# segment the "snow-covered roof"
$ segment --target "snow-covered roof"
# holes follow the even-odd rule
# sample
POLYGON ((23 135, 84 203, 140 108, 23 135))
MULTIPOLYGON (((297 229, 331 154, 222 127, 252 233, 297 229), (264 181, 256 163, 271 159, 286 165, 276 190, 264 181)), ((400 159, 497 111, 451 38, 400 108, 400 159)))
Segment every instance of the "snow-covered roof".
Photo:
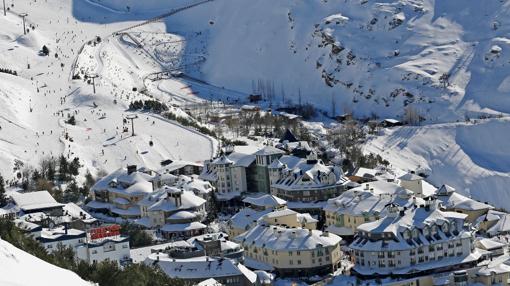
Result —
POLYGON ((320 160, 308 160, 293 156, 284 155, 278 160, 288 168, 281 170, 281 177, 271 186, 288 191, 300 191, 304 189, 312 190, 313 189, 329 188, 333 185, 341 185, 349 180, 345 177, 344 177, 342 169, 336 166, 327 166, 320 160))
POLYGON ((41 232, 40 239, 44 241, 52 241, 70 239, 75 239, 79 237, 84 237, 87 235, 84 231, 76 229, 72 229, 72 228, 66 230, 65 227, 61 226, 61 227, 51 229, 47 228, 43 228, 41 232))
POLYGON ((223 286, 223 284, 222 284, 214 279, 215 278, 210 278, 196 284, 196 286, 223 286))
POLYGON ((150 265, 154 263, 158 265, 164 273, 173 278, 188 279, 198 280, 201 279, 219 278, 237 276, 244 276, 254 283, 256 280, 256 274, 237 263, 229 259, 218 259, 207 257, 200 257, 185 259, 174 259, 165 254, 151 254, 145 261, 145 263, 150 265))
POLYGON ((253 205, 261 207, 276 207, 286 205, 286 201, 276 196, 268 194, 267 194, 257 197, 247 197, 242 201, 244 202, 253 205))
POLYGON ((357 227, 360 233, 350 246, 353 249, 368 250, 381 249, 384 243, 386 249, 399 250, 414 248, 420 245, 427 245, 433 242, 442 241, 447 241, 453 237, 471 235, 469 232, 463 230, 464 221, 467 215, 455 212, 445 212, 438 209, 437 202, 432 201, 427 207, 414 207, 407 209, 398 208, 397 206, 391 206, 393 210, 388 210, 388 215, 376 221, 365 223, 357 227), (379 235, 380 239, 374 240, 369 240, 364 233, 379 235), (391 235, 394 240, 382 240, 382 234, 391 235), (448 232, 452 235, 447 235, 442 229, 443 224, 448 224, 448 232), (406 232, 409 237, 405 237, 406 232))
POLYGON ((444 193, 446 192, 438 192, 437 198, 441 201, 443 206, 448 209, 459 209, 471 211, 484 210, 493 209, 493 207, 487 204, 479 202, 458 193, 454 192, 444 193))
POLYGON ((501 233, 509 233, 510 231, 510 214, 505 214, 500 217, 496 224, 491 227, 487 230, 487 233, 494 235, 501 233))
POLYGON ((393 203, 402 207, 409 207, 414 204, 420 205, 424 203, 423 198, 413 197, 411 192, 397 186, 395 189, 391 188, 384 188, 394 185, 384 182, 375 184, 382 188, 379 188, 371 190, 366 190, 362 188, 355 188, 346 191, 336 198, 329 199, 327 205, 323 208, 325 210, 342 214, 348 214, 353 216, 370 215, 379 215, 384 212, 388 204, 393 203), (388 191, 388 193, 384 193, 384 191, 388 191))
POLYGON ((404 181, 410 181, 423 180, 423 178, 422 177, 415 174, 409 172, 399 177, 398 179, 404 181))
POLYGON ((226 156, 227 155, 223 155, 219 157, 212 161, 212 164, 219 165, 224 165, 231 164, 235 163, 226 156))
POLYGON ((267 209, 262 211, 257 211, 253 209, 249 208, 243 208, 237 213, 233 216, 231 218, 229 224, 230 222, 231 227, 233 227, 237 229, 242 229, 247 230, 248 226, 253 224, 254 223, 263 216, 268 213, 271 212, 271 209, 267 209))
POLYGON ((207 226, 199 222, 189 222, 191 223, 173 224, 166 224, 162 227, 159 229, 163 232, 175 233, 188 231, 193 230, 203 229, 207 228, 207 226))
POLYGON ((192 219, 193 219, 197 217, 197 214, 187 211, 179 211, 169 216, 167 219, 172 220, 192 219))
POLYGON ((272 211, 263 216, 269 218, 276 218, 284 216, 293 215, 297 214, 297 212, 293 210, 289 209, 281 209, 283 210, 278 210, 272 211))
POLYGON ((38 192, 18 193, 12 193, 12 198, 17 206, 24 211, 30 211, 40 209, 53 208, 58 207, 62 207, 64 204, 59 203, 50 195, 48 191, 36 191, 38 192))
POLYGON ((96 221, 97 220, 79 206, 74 203, 66 203, 63 208, 64 212, 68 214, 70 216, 75 219, 80 219, 87 223, 91 223, 96 221))
POLYGON ((123 185, 117 188, 120 189, 124 189, 125 186, 128 187, 137 183, 148 183, 155 177, 146 172, 142 172, 141 168, 138 170, 128 174, 127 168, 120 168, 115 171, 111 173, 97 181, 91 189, 94 191, 97 190, 112 190, 117 189, 116 187, 111 187, 111 183, 116 183, 123 185))
POLYGON ((230 154, 229 153, 228 157, 233 163, 235 166, 248 168, 255 160, 255 155, 236 152, 234 152, 230 154))
POLYGON ((259 155, 263 156, 272 155, 285 154, 285 152, 284 151, 274 147, 270 146, 266 146, 254 153, 254 155, 259 155))
POLYGON ((505 263, 509 259, 508 255, 504 255, 502 256, 494 259, 490 261, 488 265, 481 267, 476 273, 477 275, 482 276, 491 276, 494 274, 498 274, 509 273, 510 271, 510 266, 505 263))
POLYGON ((477 247, 480 247, 485 250, 492 250, 496 249, 503 248, 507 245, 506 244, 499 242, 493 239, 487 238, 481 238, 476 241, 477 247))
POLYGON ((257 224, 256 226, 235 238, 235 240, 245 245, 255 246, 278 251, 303 250, 311 250, 320 247, 334 246, 340 244, 341 238, 334 234, 326 234, 321 231, 315 230, 311 230, 300 228, 287 228, 273 225, 257 224))
POLYGON ((168 212, 172 211, 179 210, 193 209, 201 207, 206 202, 203 198, 199 197, 190 191, 182 190, 172 187, 165 186, 152 193, 139 202, 139 206, 140 205, 148 206, 148 211, 163 211, 168 212), (180 193, 180 200, 181 204, 177 205, 175 198, 171 198, 171 194, 176 192, 180 193))
MULTIPOLYGON (((187 166, 202 167, 203 167, 203 164, 195 162, 187 161, 176 160, 160 169, 159 171, 158 169, 158 173, 161 174, 169 173, 187 166)), ((158 176, 157 174, 156 177, 158 176)))
POLYGON ((114 207, 113 206, 110 210, 111 212, 121 216, 139 216, 141 215, 141 211, 139 207, 137 206, 132 206, 126 209, 125 209, 114 207))

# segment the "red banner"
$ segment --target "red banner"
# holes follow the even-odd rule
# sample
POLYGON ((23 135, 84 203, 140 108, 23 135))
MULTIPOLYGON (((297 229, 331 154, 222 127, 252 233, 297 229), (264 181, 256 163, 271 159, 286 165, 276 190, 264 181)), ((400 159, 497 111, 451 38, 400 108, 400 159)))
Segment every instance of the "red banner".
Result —
POLYGON ((92 240, 100 239, 102 238, 115 236, 119 236, 121 227, 118 225, 110 225, 112 226, 108 226, 92 229, 89 232, 91 241, 92 240))

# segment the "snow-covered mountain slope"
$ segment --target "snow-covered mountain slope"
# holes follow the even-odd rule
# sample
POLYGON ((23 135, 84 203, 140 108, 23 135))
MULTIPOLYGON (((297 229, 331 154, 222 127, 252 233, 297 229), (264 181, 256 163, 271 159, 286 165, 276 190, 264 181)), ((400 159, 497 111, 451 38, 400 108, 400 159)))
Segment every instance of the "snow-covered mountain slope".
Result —
MULTIPOLYGON (((80 6, 82 13, 89 13, 91 8, 103 10, 83 0, 77 4, 69 1, 50 0, 37 2, 23 1, 10 8, 16 13, 28 12, 27 27, 31 31, 24 36, 21 19, 14 12, 0 18, 0 67, 17 71, 18 76, 0 72, 0 173, 7 179, 11 178, 14 160, 19 160, 28 165, 37 166, 42 157, 65 155, 70 158, 79 157, 84 166, 93 173, 101 169, 111 171, 127 164, 135 163, 158 169, 161 161, 167 159, 179 159, 193 161, 202 161, 211 157, 215 152, 217 143, 214 139, 163 118, 140 112, 131 112, 126 109, 132 100, 150 98, 132 88, 143 88, 143 77, 149 73, 161 70, 160 66, 137 51, 130 52, 117 38, 108 39, 112 32, 133 24, 129 19, 119 21, 123 14, 114 14, 116 21, 107 25, 80 22, 73 18, 73 10, 80 6), (139 115, 135 122, 135 136, 131 137, 129 132, 124 132, 123 127, 131 127, 123 119, 129 114, 139 115), (83 75, 95 73, 101 76, 97 80, 97 93, 93 95, 92 86, 83 80, 83 75), (50 49, 50 56, 41 56, 39 52, 44 44, 50 49), (71 76, 79 70, 83 70, 82 80, 71 80, 71 76), (72 114, 76 119, 76 126, 64 123, 72 114), (103 37, 105 41, 97 45, 93 43, 97 36, 103 37)), ((89 14, 102 19, 108 16, 107 12, 89 14)), ((155 23, 156 27, 163 25, 155 23)))
POLYGON ((5 241, 0 239, 0 285, 7 286, 31 286, 35 285, 44 286, 92 286, 92 283, 84 281, 76 274, 68 270, 63 269, 48 263, 17 248, 11 244, 5 241))
POLYGON ((451 185, 461 192, 483 202, 488 202, 496 206, 510 210, 510 193, 507 188, 510 183, 510 156, 507 144, 510 132, 510 121, 506 119, 494 119, 482 121, 476 124, 468 123, 461 123, 439 124, 420 127, 403 127, 391 129, 384 129, 384 135, 375 137, 367 144, 365 150, 379 154, 390 161, 394 166, 403 170, 420 170, 429 175, 428 180, 438 187, 444 184, 451 185))
MULTIPOLYGON (((402 115, 405 104, 412 103, 427 120, 445 122, 468 114, 510 112, 510 100, 507 95, 510 87, 510 79, 508 69, 509 56, 510 3, 506 1, 455 0, 451 1, 419 0, 328 0, 299 1, 289 0, 278 1, 264 0, 217 0, 166 19, 167 31, 185 34, 198 33, 196 37, 188 37, 189 48, 203 46, 207 54, 207 60, 202 69, 204 79, 217 85, 250 92, 253 80, 261 79, 274 81, 277 92, 282 87, 294 102, 298 102, 297 93, 300 88, 304 102, 311 102, 330 112, 333 95, 337 106, 337 112, 352 111, 360 116, 375 113, 384 116, 402 115), (440 79, 443 74, 449 74, 449 85, 445 89, 440 79)), ((116 11, 135 16, 156 11, 166 11, 173 2, 150 0, 141 4, 136 1, 88 0, 116 11)))

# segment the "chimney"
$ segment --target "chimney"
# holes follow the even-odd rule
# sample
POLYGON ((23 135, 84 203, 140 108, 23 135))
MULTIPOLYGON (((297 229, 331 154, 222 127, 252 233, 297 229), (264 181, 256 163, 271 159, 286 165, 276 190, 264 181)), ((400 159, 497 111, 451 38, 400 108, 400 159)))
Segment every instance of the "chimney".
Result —
POLYGON ((322 236, 327 237, 329 237, 329 231, 325 230, 322 234, 322 236))
POLYGON ((369 190, 370 189, 369 184, 366 184, 365 186, 365 190, 369 190))

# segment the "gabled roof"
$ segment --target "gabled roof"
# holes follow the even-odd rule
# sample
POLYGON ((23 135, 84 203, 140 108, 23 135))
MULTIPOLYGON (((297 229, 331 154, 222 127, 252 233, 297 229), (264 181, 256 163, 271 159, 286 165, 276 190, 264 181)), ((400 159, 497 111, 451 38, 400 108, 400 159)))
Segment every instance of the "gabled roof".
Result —
POLYGON ((264 156, 269 155, 283 154, 285 153, 284 151, 274 147, 270 146, 265 146, 265 147, 261 149, 254 153, 254 155, 260 155, 264 156))
POLYGON ((342 239, 338 236, 333 234, 323 235, 323 232, 316 230, 311 230, 300 228, 287 228, 276 226, 268 226, 259 224, 234 239, 246 245, 254 245, 268 249, 281 251, 284 250, 309 250, 321 247, 333 246, 339 244, 342 239))
POLYGON ((423 180, 423 178, 415 174, 411 173, 407 173, 404 175, 399 177, 398 179, 405 181, 410 181, 423 180))
POLYGON ((62 207, 64 204, 59 203, 50 195, 48 191, 36 191, 38 192, 18 193, 12 193, 12 198, 18 207, 24 211, 29 211, 33 210, 49 208, 62 207))
POLYGON ((285 133, 279 141, 281 143, 285 141, 290 142, 297 142, 298 140, 294 135, 289 129, 286 129, 285 133))
POLYGON ((276 196, 267 194, 257 197, 247 197, 242 201, 244 202, 253 205, 263 207, 275 207, 279 206, 286 205, 286 201, 276 196))
POLYGON ((470 198, 455 192, 444 195, 440 195, 436 198, 441 201, 444 207, 448 209, 459 209, 471 211, 493 209, 493 207, 487 204, 479 202, 470 198))
POLYGON ((234 162, 227 157, 226 155, 223 155, 219 157, 212 161, 212 164, 219 165, 233 164, 234 162))

